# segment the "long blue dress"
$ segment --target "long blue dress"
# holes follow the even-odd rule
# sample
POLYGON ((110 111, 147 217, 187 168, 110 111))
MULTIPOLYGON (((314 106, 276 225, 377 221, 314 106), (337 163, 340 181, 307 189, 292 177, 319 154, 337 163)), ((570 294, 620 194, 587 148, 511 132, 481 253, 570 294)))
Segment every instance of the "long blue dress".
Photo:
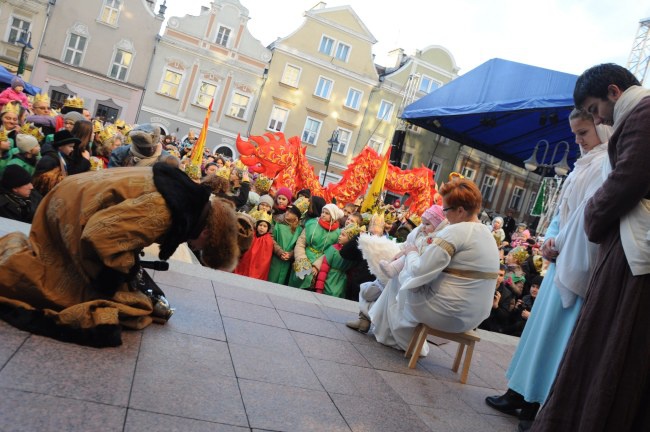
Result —
MULTIPOLYGON (((536 300, 506 375, 509 380, 509 388, 523 395, 526 401, 542 403, 546 400, 556 375, 559 365, 583 304, 583 299, 579 296, 570 308, 563 308, 559 293, 553 282, 555 276, 556 264, 551 262, 545 275, 536 300)), ((559 229, 559 217, 557 214, 552 221, 544 237, 549 238, 557 236, 559 229)))

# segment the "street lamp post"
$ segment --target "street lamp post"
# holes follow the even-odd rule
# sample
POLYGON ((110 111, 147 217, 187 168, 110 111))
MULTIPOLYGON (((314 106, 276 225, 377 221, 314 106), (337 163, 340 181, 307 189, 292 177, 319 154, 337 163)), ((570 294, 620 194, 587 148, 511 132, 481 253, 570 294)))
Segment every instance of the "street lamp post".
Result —
POLYGON ((33 49, 33 47, 31 44, 31 31, 23 32, 20 37, 16 42, 22 46, 19 62, 16 75, 20 76, 24 73, 27 60, 27 53, 33 49))
POLYGON ((331 156, 334 146, 339 144, 338 137, 338 129, 333 132, 331 137, 328 141, 329 145, 328 151, 324 163, 325 167, 325 171, 322 182, 322 186, 324 187, 329 167, 330 160, 331 156))

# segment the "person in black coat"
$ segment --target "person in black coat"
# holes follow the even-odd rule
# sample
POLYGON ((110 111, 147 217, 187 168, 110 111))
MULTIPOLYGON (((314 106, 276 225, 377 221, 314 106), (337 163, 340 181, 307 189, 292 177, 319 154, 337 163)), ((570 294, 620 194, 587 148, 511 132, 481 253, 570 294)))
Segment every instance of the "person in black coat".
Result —
POLYGON ((26 170, 19 166, 15 165, 9 165, 5 170, 0 185, 0 217, 7 218, 27 223, 31 223, 37 208, 42 199, 41 194, 35 190, 31 182, 32 178, 26 170))

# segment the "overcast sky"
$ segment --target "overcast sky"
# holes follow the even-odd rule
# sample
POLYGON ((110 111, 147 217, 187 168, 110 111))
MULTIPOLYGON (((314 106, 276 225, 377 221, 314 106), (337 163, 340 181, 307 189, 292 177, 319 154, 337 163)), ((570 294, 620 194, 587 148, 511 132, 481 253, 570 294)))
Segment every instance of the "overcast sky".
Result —
MULTIPOLYGON (((579 74, 592 65, 605 62, 613 62, 626 66, 641 19, 650 18, 650 2, 646 0, 550 0, 543 1, 515 0, 400 0, 395 2, 370 0, 327 1, 327 7, 350 5, 378 41, 373 48, 377 64, 388 65, 385 56, 391 49, 402 48, 409 54, 430 45, 441 45, 451 52, 462 74, 495 57, 575 74, 579 74)), ((249 31, 266 46, 278 37, 287 36, 303 23, 303 12, 317 4, 317 0, 239 0, 250 11, 249 31)), ((201 5, 209 6, 209 0, 167 0, 167 16, 199 15, 201 5)), ((650 81, 650 77, 645 77, 646 88, 650 81)))

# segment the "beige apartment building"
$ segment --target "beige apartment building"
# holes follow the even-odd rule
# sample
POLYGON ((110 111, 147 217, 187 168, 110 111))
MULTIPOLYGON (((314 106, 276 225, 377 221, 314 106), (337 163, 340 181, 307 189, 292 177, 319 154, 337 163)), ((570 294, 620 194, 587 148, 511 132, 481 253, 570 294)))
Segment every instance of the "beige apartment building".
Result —
POLYGON ((530 172, 525 169, 491 156, 479 150, 465 146, 461 146, 454 168, 455 171, 474 181, 480 189, 483 197, 483 208, 496 214, 505 215, 508 209, 513 209, 513 216, 516 220, 531 223, 536 219, 529 214, 535 203, 542 178, 538 174, 530 172))
POLYGON ((0 5, 0 65, 4 66, 12 74, 16 75, 22 54, 23 58, 24 70, 22 77, 27 81, 31 81, 31 74, 35 60, 38 55, 40 45, 47 18, 47 12, 50 8, 52 1, 44 0, 1 0, 0 5))
POLYGON ((209 119, 207 145, 211 150, 233 157, 238 156, 235 144, 237 135, 248 136, 259 100, 260 91, 263 87, 271 52, 252 36, 247 27, 250 12, 237 0, 219 0, 202 7, 199 16, 171 17, 159 42, 151 67, 147 90, 138 118, 138 122, 151 122, 161 127, 165 133, 172 133, 182 140, 192 128, 198 132, 202 127, 209 104, 214 98, 212 114, 209 119))
POLYGON ((31 82, 49 94, 54 107, 60 107, 68 96, 76 96, 84 99, 85 105, 92 115, 111 121, 121 118, 128 123, 135 122, 147 82, 148 74, 157 39, 164 17, 164 6, 154 12, 155 2, 151 0, 57 0, 52 6, 35 62, 31 82))
POLYGON ((430 46, 418 51, 413 55, 406 55, 402 49, 396 49, 389 54, 393 62, 389 67, 377 66, 380 81, 371 93, 367 111, 364 117, 362 128, 355 147, 359 152, 366 144, 383 154, 395 141, 396 137, 403 136, 402 154, 399 158, 398 149, 393 145, 391 157, 403 169, 408 169, 425 166, 434 170, 436 183, 446 179, 452 169, 460 144, 407 123, 399 119, 404 107, 417 100, 457 77, 458 68, 451 53, 441 46, 430 46))
POLYGON ((258 110, 253 121, 251 135, 261 135, 267 132, 282 131, 287 137, 298 136, 307 149, 306 154, 316 173, 322 180, 325 174, 325 161, 330 146, 328 142, 336 132, 338 139, 332 149, 326 182, 338 182, 341 173, 356 154, 355 148, 368 107, 368 100, 378 81, 378 75, 373 62, 372 47, 376 39, 350 6, 344 6, 327 8, 322 2, 304 13, 305 19, 302 25, 289 35, 274 42, 270 47, 273 54, 258 110))

